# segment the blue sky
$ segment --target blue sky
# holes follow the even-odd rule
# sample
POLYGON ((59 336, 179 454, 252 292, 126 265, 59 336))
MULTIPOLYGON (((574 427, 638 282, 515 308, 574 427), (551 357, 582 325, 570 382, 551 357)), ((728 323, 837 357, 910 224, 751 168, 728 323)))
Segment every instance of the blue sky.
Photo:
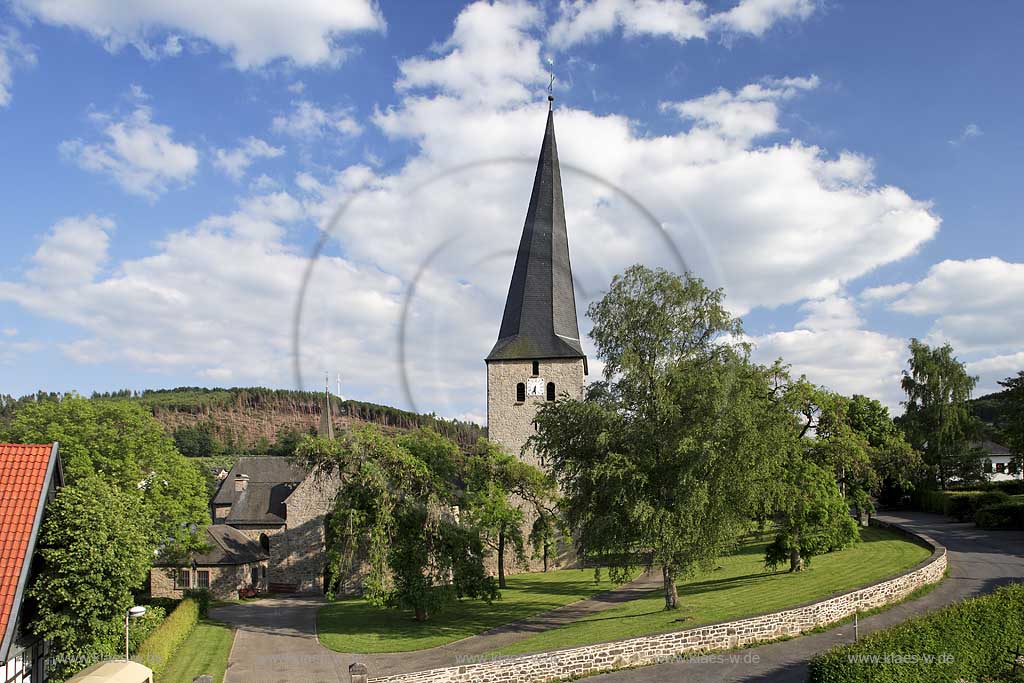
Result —
POLYGON ((495 338, 543 127, 549 58, 556 75, 556 125, 562 161, 606 179, 604 187, 569 171, 563 178, 580 316, 613 275, 634 262, 675 267, 653 231, 612 186, 634 195, 658 218, 696 273, 723 288, 765 361, 781 356, 811 380, 846 393, 868 393, 897 410, 908 337, 951 343, 987 390, 1024 366, 1024 241, 1019 239, 1020 80, 1022 7, 1016 4, 740 0, 700 3, 665 0, 580 0, 540 3, 291 2, 285 15, 231 1, 215 5, 17 0, 0 4, 0 231, 0 392, 246 385, 293 387, 292 316, 307 257, 337 207, 351 203, 314 268, 299 335, 303 385, 342 374, 345 395, 410 408, 401 386, 400 343, 416 409, 483 420, 485 356, 495 338), (444 243, 409 300, 405 294, 426 257, 444 243), (405 343, 398 340, 403 309, 409 323, 405 343))

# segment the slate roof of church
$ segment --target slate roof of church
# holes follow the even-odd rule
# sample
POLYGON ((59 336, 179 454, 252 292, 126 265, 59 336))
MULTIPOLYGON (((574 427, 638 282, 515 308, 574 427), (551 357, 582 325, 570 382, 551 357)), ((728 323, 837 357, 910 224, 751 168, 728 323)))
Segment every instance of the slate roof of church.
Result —
POLYGON ((228 524, 255 524, 278 525, 285 523, 286 513, 285 500, 307 476, 306 471, 289 458, 274 456, 239 457, 223 482, 213 500, 213 505, 231 505, 231 511, 224 521, 228 524), (245 490, 240 492, 235 491, 235 479, 238 474, 248 475, 249 480, 245 490))
POLYGON ((486 360, 511 360, 585 357, 580 344, 576 313, 553 115, 553 111, 549 111, 530 201, 508 293, 498 339, 486 360))
POLYGON ((62 476, 59 463, 58 444, 0 444, 0 662, 6 661, 17 627, 18 616, 31 567, 31 561, 42 519, 48 490, 53 483, 60 485, 62 476))

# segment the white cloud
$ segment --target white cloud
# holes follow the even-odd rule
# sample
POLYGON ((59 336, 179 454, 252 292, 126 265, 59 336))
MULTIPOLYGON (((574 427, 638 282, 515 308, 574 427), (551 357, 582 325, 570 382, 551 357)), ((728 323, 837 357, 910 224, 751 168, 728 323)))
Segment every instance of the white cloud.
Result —
POLYGON ((36 64, 35 51, 33 47, 21 41, 19 34, 16 30, 10 27, 0 26, 0 107, 5 107, 10 104, 12 97, 11 90, 13 83, 13 74, 16 67, 29 66, 36 64))
POLYGON ((272 122, 272 127, 275 132, 289 135, 296 138, 313 139, 332 133, 347 137, 356 137, 362 133, 362 127, 352 115, 352 109, 337 108, 329 112, 322 109, 311 101, 303 100, 294 102, 292 111, 286 115, 275 116, 272 122))
POLYGON ((8 327, 1 330, 0 331, 3 335, 8 337, 12 337, 17 336, 18 332, 17 328, 8 327))
POLYGON ((1016 374, 1024 369, 1024 351, 985 358, 967 363, 969 372, 989 376, 993 376, 997 379, 1002 379, 1016 374))
POLYGON ((564 0, 560 5, 560 17, 549 32, 552 44, 564 49, 579 43, 597 39, 620 27, 627 38, 642 36, 666 37, 681 43, 696 39, 704 39, 714 32, 728 36, 738 34, 760 36, 778 22, 789 19, 804 20, 812 15, 819 3, 814 0, 741 0, 727 10, 708 14, 706 5, 696 0, 564 0))
POLYGON ((114 222, 108 218, 91 215, 85 217, 63 219, 52 227, 31 259, 32 267, 25 273, 28 280, 40 286, 53 287, 72 287, 92 281, 106 260, 109 237, 114 228, 114 222))
POLYGON ((859 295, 862 300, 867 301, 877 301, 894 299, 898 296, 907 292, 912 288, 912 284, 904 282, 890 285, 885 285, 864 289, 859 295))
POLYGON ((982 259, 960 260, 946 260, 932 266, 925 278, 915 284, 890 305, 891 310, 916 315, 938 316, 928 335, 930 340, 939 343, 949 341, 959 352, 1001 352, 1016 351, 1021 346, 1021 331, 1024 327, 1024 263, 1008 262, 996 257, 982 259))
POLYGON ((735 139, 748 144, 757 137, 778 132, 778 101, 792 99, 799 91, 816 89, 820 82, 816 75, 804 78, 768 79, 762 84, 748 85, 733 93, 722 88, 709 95, 683 102, 663 102, 660 109, 676 111, 683 119, 693 120, 698 125, 726 138, 735 139))
POLYGON ((956 147, 964 144, 970 140, 984 135, 980 127, 973 123, 968 123, 958 137, 947 141, 952 146, 956 147))
POLYGON ((543 18, 539 9, 524 2, 494 3, 477 2, 460 11, 451 37, 435 50, 445 53, 443 57, 407 59, 400 64, 401 75, 395 86, 400 91, 433 87, 466 100, 498 106, 521 101, 529 96, 532 86, 546 82, 547 76, 540 62, 540 42, 529 34, 527 30, 537 27, 543 18))
POLYGON ((154 199, 174 186, 182 186, 190 181, 198 166, 198 153, 194 147, 174 141, 172 127, 152 122, 152 108, 141 103, 146 97, 141 91, 133 88, 136 108, 124 118, 118 119, 106 114, 93 114, 91 118, 102 126, 106 141, 90 144, 78 139, 64 141, 58 146, 62 156, 89 171, 110 175, 127 192, 154 199))
POLYGON ((214 150, 214 166, 220 169, 236 182, 241 180, 248 169, 257 158, 274 158, 284 155, 284 147, 274 147, 261 139, 253 137, 249 137, 241 141, 241 146, 231 150, 218 148, 214 150))
POLYGON ((345 53, 340 37, 359 31, 384 31, 385 22, 374 0, 291 0, 287 2, 252 2, 248 0, 221 0, 217 2, 201 2, 197 0, 94 0, 90 2, 71 0, 14 0, 15 9, 21 14, 54 25, 81 29, 103 43, 108 50, 116 51, 128 44, 135 46, 147 58, 176 55, 181 51, 181 35, 215 46, 231 55, 236 68, 245 69, 259 67, 277 59, 285 59, 303 67, 339 62, 345 53))
POLYGON ((899 405, 903 397, 900 388, 901 373, 905 363, 907 341, 863 328, 863 322, 850 299, 839 297, 807 302, 800 308, 809 314, 791 330, 750 337, 755 345, 754 357, 761 362, 770 363, 780 357, 792 366, 794 375, 806 375, 810 381, 846 395, 861 394, 880 400, 895 413, 903 412, 899 405))

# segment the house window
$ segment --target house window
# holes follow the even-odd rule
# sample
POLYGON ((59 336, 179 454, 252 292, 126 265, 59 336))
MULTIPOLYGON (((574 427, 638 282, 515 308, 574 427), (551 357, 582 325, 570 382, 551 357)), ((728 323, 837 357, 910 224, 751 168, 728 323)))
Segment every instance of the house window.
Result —
POLYGON ((986 460, 984 466, 984 472, 987 473, 992 473, 993 471, 993 465, 991 460, 986 460))
POLYGON ((208 589, 210 586, 210 572, 207 570, 197 570, 197 587, 201 589, 208 589))
POLYGON ((996 472, 999 473, 1004 473, 1005 469, 1005 463, 996 463, 996 472))
POLYGON ((270 549, 270 542, 269 538, 266 533, 261 533, 259 537, 259 542, 262 549, 265 553, 269 553, 270 549))
POLYGON ((532 364, 532 372, 533 376, 538 376, 539 374, 539 361, 533 361, 532 364))
POLYGON ((175 587, 178 589, 189 589, 191 586, 191 573, 189 569, 186 568, 177 570, 175 581, 175 587))
POLYGON ((546 389, 546 395, 547 401, 555 401, 555 384, 552 382, 548 382, 546 389))
POLYGON ((251 578, 251 583, 254 587, 259 585, 259 567, 252 567, 250 572, 251 578))
POLYGON ((526 389, 524 383, 521 382, 516 385, 516 402, 525 402, 526 394, 526 389))

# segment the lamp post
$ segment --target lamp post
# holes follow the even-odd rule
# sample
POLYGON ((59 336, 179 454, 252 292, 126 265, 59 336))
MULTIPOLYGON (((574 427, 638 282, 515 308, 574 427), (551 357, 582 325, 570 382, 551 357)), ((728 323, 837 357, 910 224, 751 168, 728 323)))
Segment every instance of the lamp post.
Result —
POLYGON ((126 611, 125 620, 125 662, 129 661, 129 618, 135 618, 144 615, 146 611, 146 607, 142 606, 133 606, 126 611))

